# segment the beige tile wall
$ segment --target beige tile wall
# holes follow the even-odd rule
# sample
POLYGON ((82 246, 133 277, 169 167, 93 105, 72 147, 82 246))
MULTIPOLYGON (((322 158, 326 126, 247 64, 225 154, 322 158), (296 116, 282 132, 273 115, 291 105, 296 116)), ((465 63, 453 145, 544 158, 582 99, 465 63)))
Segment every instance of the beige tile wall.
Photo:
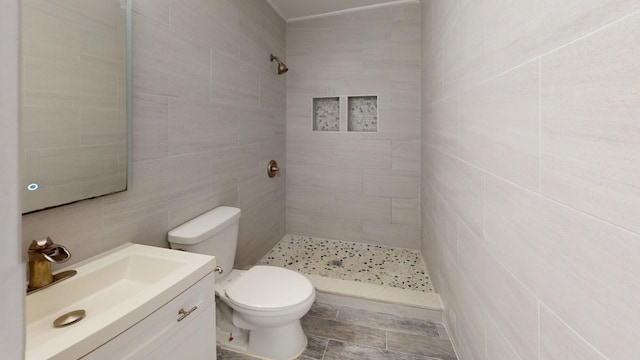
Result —
MULTIPOLYGON (((219 205, 239 206, 242 211, 236 266, 255 263, 285 234, 285 178, 268 179, 265 167, 271 158, 285 164, 285 77, 276 75, 276 68, 269 60, 269 53, 285 54, 285 23, 266 2, 259 0, 174 1, 133 0, 133 186, 126 192, 23 216, 23 242, 48 235, 71 250, 75 262, 128 241, 166 247, 166 232, 172 228, 219 205)), ((100 114, 93 114, 88 121, 98 121, 100 114)))
POLYGON ((409 4, 290 23, 287 27, 287 63, 289 70, 287 77, 287 231, 296 234, 351 241, 411 248, 419 248, 419 203, 420 21, 419 4, 409 4), (379 105, 379 133, 346 133, 346 95, 378 94, 379 105), (342 118, 341 132, 312 132, 312 98, 341 95, 342 118))
POLYGON ((640 295, 640 219, 640 160, 638 109, 640 105, 640 2, 607 0, 546 2, 542 1, 464 0, 424 0, 422 11, 422 182, 422 249, 437 289, 446 305, 446 313, 461 359, 567 360, 571 359, 616 360, 637 358, 640 351, 640 311, 636 300, 640 295))
POLYGON ((21 359, 24 355, 24 292, 26 265, 22 257, 22 248, 20 240, 20 216, 18 144, 19 132, 19 37, 20 0, 7 0, 0 2, 0 80, 0 140, 0 163, 2 167, 0 174, 0 244, 3 248, 0 252, 0 287, 2 294, 0 298, 0 317, 4 324, 0 329, 0 354, 7 359, 21 359))

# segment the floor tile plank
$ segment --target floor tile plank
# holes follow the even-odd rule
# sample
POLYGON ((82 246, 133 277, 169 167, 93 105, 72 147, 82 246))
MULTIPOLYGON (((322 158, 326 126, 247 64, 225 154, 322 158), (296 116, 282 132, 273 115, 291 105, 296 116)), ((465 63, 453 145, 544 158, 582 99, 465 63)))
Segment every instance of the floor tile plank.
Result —
POLYGON ((312 306, 307 315, 326 319, 335 320, 338 313, 338 306, 334 305, 326 304, 315 302, 312 306))
POLYGON ((217 349, 217 354, 216 359, 219 360, 260 360, 257 358, 253 357, 223 349, 218 346, 217 349))
POLYGON ((454 350, 450 341, 448 340, 425 336, 402 333, 397 332, 387 331, 387 348, 390 350, 397 351, 431 357, 443 360, 457 360, 454 350))
POLYGON ((303 329, 307 335, 332 339, 350 343, 360 344, 374 347, 385 348, 385 343, 386 335, 384 330, 357 325, 343 323, 333 320, 323 319, 310 316, 304 316, 301 321, 303 329))
POLYGON ((345 343, 340 341, 330 340, 327 349, 324 360, 408 360, 436 360, 431 358, 423 356, 411 354, 406 354, 389 350, 358 345, 345 343))
POLYGON ((397 316, 395 315, 369 311, 345 307, 340 307, 338 314, 337 321, 382 329, 434 337, 440 337, 436 323, 429 321, 397 316))
POLYGON ((306 349, 298 359, 316 359, 320 360, 323 358, 325 350, 327 346, 329 339, 325 338, 318 337, 312 336, 307 336, 308 341, 306 349))

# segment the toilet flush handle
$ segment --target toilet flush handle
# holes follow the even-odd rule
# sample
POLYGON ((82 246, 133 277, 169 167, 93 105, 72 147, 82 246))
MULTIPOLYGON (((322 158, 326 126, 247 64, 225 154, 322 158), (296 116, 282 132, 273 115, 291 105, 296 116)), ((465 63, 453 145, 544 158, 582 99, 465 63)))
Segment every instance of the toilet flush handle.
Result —
POLYGON ((215 272, 219 274, 223 274, 224 270, 219 266, 216 266, 214 270, 215 272))

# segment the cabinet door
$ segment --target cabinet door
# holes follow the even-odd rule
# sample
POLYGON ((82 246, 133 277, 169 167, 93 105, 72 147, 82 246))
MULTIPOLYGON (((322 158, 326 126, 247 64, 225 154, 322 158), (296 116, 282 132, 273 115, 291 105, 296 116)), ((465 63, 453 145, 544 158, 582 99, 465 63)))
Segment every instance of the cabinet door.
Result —
MULTIPOLYGON (((192 338, 187 339, 185 334, 181 341, 189 341, 189 347, 205 346, 209 344, 213 345, 211 353, 215 355, 215 304, 214 275, 210 273, 191 287, 135 325, 116 337, 85 356, 81 360, 135 360, 146 359, 152 354, 160 354, 156 350, 160 348, 164 348, 166 344, 174 344, 179 345, 178 341, 172 339, 185 330, 198 334, 192 338), (181 316, 180 311, 186 311, 193 309, 187 316, 181 316), (204 342, 196 346, 192 344, 200 340, 204 342), (204 338, 204 332, 208 333, 209 338, 204 338), (202 331, 198 331, 198 327, 202 327, 202 331)), ((193 360, 207 359, 211 357, 206 356, 202 357, 173 357, 177 360, 193 360)), ((171 359, 168 355, 162 358, 171 359)))
POLYGON ((144 359, 149 360, 174 360, 178 359, 199 360, 216 360, 216 341, 215 336, 216 332, 215 323, 215 306, 211 305, 196 318, 172 337, 166 341, 151 354, 144 359))

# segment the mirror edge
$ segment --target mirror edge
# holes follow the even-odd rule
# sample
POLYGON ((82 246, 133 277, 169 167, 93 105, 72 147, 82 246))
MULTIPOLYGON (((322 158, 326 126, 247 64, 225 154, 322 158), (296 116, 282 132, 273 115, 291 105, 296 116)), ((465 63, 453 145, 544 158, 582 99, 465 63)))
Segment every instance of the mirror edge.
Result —
POLYGON ((132 134, 132 103, 133 99, 132 92, 132 23, 132 0, 126 0, 126 98, 126 109, 127 135, 126 139, 127 157, 127 182, 125 190, 129 190, 133 182, 133 167, 132 134))

